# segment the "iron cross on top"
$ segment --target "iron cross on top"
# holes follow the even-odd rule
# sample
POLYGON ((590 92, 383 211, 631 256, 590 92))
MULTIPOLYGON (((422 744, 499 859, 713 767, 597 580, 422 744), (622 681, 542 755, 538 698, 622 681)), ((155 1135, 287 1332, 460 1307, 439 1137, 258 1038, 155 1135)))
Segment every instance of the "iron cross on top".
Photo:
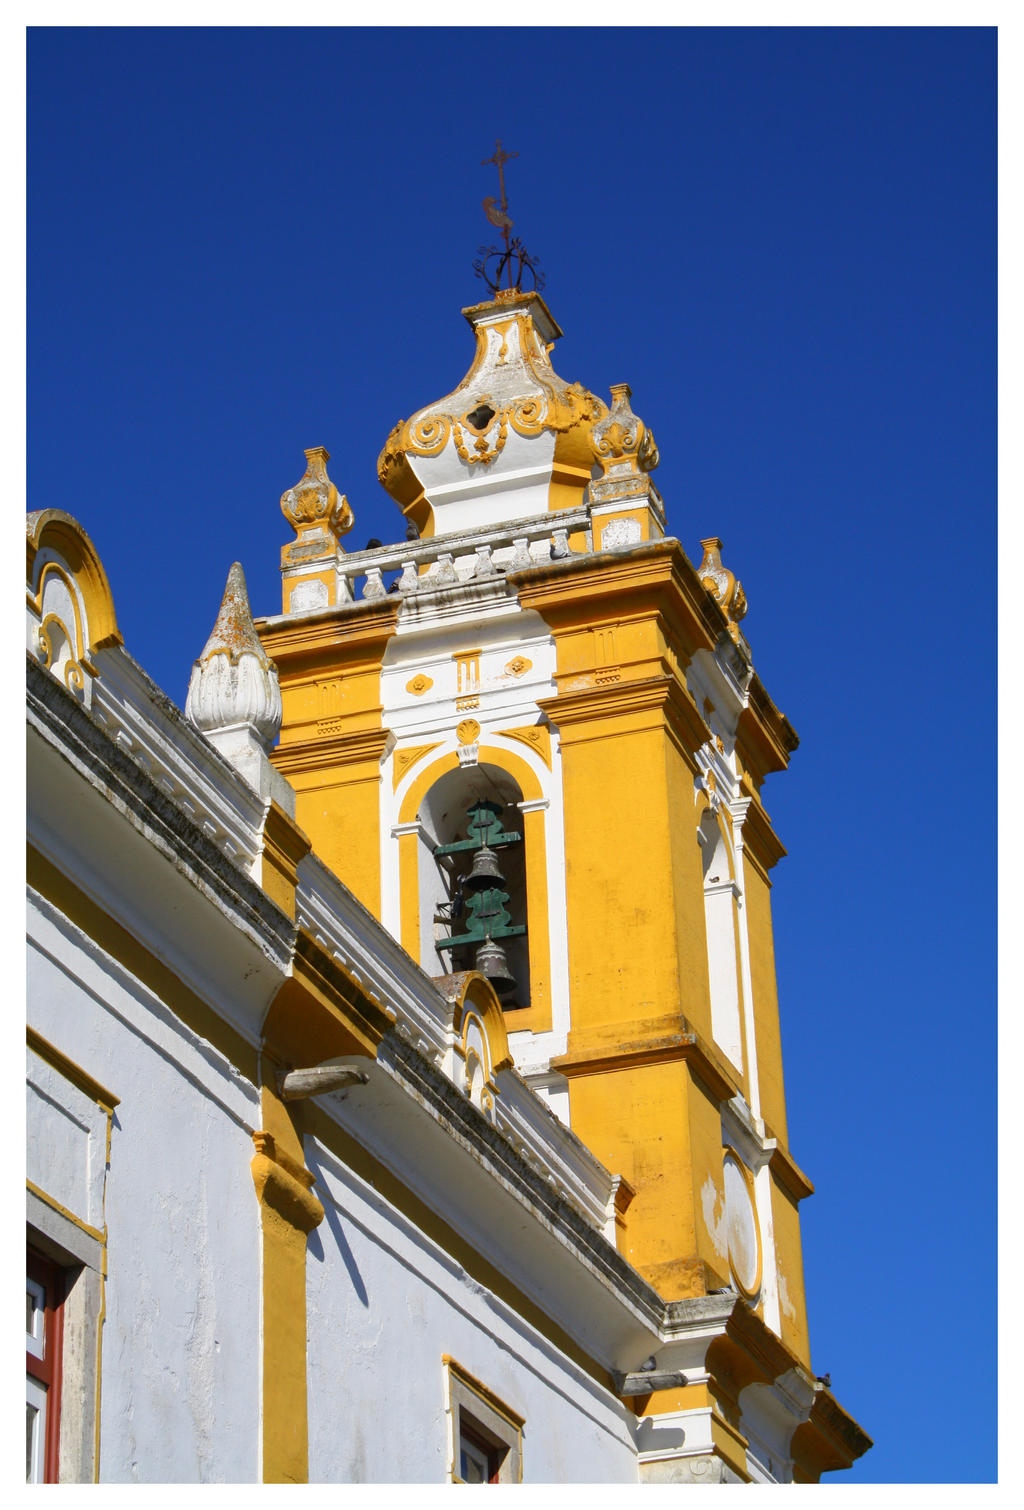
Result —
POLYGON ((508 153, 503 150, 501 140, 497 138, 495 154, 489 158, 484 160, 481 165, 495 164, 498 168, 501 199, 501 208, 503 212, 507 212, 507 201, 504 180, 503 169, 505 162, 518 157, 518 152, 508 153))

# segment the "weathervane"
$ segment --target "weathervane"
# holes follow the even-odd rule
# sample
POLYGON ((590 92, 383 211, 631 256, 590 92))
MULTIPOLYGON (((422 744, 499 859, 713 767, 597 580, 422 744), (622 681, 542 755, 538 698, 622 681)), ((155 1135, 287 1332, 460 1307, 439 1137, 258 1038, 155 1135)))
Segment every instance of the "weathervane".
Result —
POLYGON ((544 278, 539 269, 539 259, 531 257, 519 237, 509 238, 514 222, 509 218, 504 176, 504 164, 520 154, 506 152, 497 138, 495 153, 489 158, 482 161, 482 166, 495 165, 498 169, 501 200, 499 205, 492 196, 485 197, 482 203, 484 211, 491 224, 502 230, 505 248, 483 246, 478 249, 478 259, 473 263, 475 273, 482 278, 497 297, 505 298, 521 291, 521 282, 525 270, 533 279, 535 290, 539 291, 544 285, 544 278), (493 272, 489 266, 496 262, 493 272), (503 282, 507 277, 507 285, 502 287, 503 282))

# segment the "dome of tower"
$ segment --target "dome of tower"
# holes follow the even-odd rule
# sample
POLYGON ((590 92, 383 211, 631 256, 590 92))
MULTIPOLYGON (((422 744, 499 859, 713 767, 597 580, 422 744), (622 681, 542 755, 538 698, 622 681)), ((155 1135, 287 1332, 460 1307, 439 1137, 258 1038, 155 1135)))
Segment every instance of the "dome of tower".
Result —
POLYGON ((425 406, 393 428, 378 461, 378 479, 425 537, 459 532, 577 506, 593 474, 595 457, 590 444, 591 427, 609 414, 605 403, 577 382, 569 383, 555 373, 549 355, 561 332, 539 293, 514 290, 462 311, 475 333, 476 351, 471 368, 453 393, 425 406))

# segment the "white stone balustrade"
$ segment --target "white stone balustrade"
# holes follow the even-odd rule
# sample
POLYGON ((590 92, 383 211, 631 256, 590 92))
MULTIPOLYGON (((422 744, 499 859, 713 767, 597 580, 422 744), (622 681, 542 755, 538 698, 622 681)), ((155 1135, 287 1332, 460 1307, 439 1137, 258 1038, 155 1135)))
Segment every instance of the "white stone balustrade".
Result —
POLYGON ((499 576, 553 560, 564 559, 570 554, 569 534, 584 532, 588 550, 592 549, 590 522, 586 508, 582 508, 514 521, 498 527, 485 527, 456 536, 446 536, 418 542, 407 542, 339 556, 338 603, 378 599, 393 591, 402 594, 425 592, 499 576), (390 588, 385 585, 385 575, 400 572, 390 588), (366 579, 356 591, 360 578, 366 579))

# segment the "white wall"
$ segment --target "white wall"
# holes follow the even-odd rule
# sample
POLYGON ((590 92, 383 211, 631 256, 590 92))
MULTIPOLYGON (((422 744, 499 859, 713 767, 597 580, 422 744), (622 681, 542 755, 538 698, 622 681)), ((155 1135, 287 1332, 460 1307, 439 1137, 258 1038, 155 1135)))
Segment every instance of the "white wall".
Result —
POLYGON ((308 1136, 305 1156, 327 1215, 309 1243, 308 1283, 310 1482, 443 1483, 448 1469, 442 1358, 447 1353, 523 1417, 523 1482, 636 1483, 638 1474, 628 1411, 533 1329, 528 1326, 320 1144, 308 1136))
MULTIPOLYGON (((100 1479, 111 1482, 254 1482, 258 1442, 259 1214, 249 1169, 257 1113, 256 1092, 233 1072, 223 1057, 46 904, 29 894, 28 1017, 33 1028, 120 1099, 114 1118, 104 1206, 109 1239, 105 1323, 102 1336, 100 1479)), ((87 1146, 68 1121, 69 1143, 63 1168, 87 1146)), ((29 1145, 44 1126, 29 1103, 29 1145)), ((98 1138, 89 1139, 89 1161, 103 1157, 98 1138)), ((51 1139, 62 1120, 51 1113, 45 1122, 51 1139)))

